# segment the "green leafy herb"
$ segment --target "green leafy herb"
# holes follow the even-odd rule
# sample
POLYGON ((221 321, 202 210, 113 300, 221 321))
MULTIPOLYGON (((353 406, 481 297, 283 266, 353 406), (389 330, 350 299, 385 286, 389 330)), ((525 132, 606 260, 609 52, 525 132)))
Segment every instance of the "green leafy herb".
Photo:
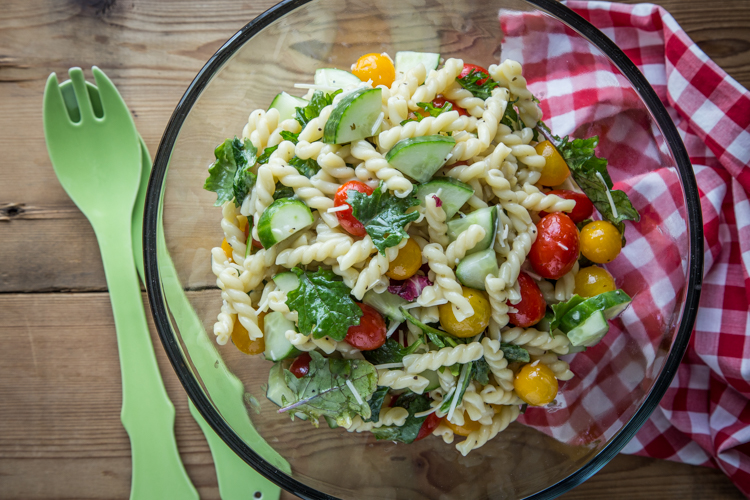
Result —
POLYGON ((320 167, 316 160, 312 158, 304 160, 296 156, 289 160, 289 165, 294 167, 298 172, 308 178, 308 179, 315 175, 320 169, 320 167))
POLYGON ((389 391, 389 387, 385 386, 378 386, 372 396, 369 400, 368 403, 370 407, 371 413, 370 417, 366 419, 363 419, 363 421, 370 421, 375 422, 379 421, 379 414, 381 410, 384 400, 389 391))
POLYGON ((293 188, 284 185, 280 183, 282 182, 277 182, 274 190, 273 199, 275 200, 283 198, 292 198, 295 194, 293 188))
POLYGON ((523 129, 525 125, 521 125, 521 122, 517 111, 514 106, 518 101, 518 97, 514 100, 509 102, 508 103, 502 118, 501 123, 509 127, 513 130, 523 129))
POLYGON ((321 417, 329 416, 339 425, 359 414, 362 418, 370 418, 371 409, 367 401, 371 398, 377 386, 377 372, 371 364, 363 360, 352 360, 325 358, 316 351, 311 351, 310 369, 308 375, 299 379, 288 370, 284 370, 285 381, 294 396, 294 401, 287 402, 285 396, 281 396, 286 406, 282 407, 279 412, 294 410, 294 413, 304 413, 317 426, 321 417), (347 381, 353 386, 362 403, 359 402, 347 381))
POLYGON ((287 131, 281 131, 280 134, 283 140, 290 141, 296 144, 298 143, 298 139, 299 133, 295 133, 287 131))
POLYGON ((567 301, 551 305, 551 307, 553 314, 550 324, 550 332, 552 332, 559 327, 562 318, 573 308, 585 300, 586 299, 576 294, 567 301))
POLYGON ((454 398, 458 398, 456 406, 461 404, 463 396, 474 375, 476 369, 474 361, 469 363, 464 364, 461 370, 461 374, 459 377, 459 382, 461 382, 461 386, 456 388, 456 392, 449 398, 445 399, 441 405, 440 410, 442 412, 448 412, 454 398))
POLYGON ((530 361, 530 356, 528 352, 525 348, 511 344, 507 343, 501 343, 501 349, 503 352, 505 357, 508 362, 515 362, 517 361, 526 363, 530 361))
POLYGON ((489 384, 489 375, 490 369, 488 364, 484 357, 483 357, 475 361, 475 371, 474 378, 481 384, 485 385, 489 384))
POLYGON ((257 161, 258 164, 264 164, 268 163, 269 160, 272 153, 276 151, 278 147, 278 145, 273 146, 265 148, 260 156, 258 156, 257 161))
POLYGON ((389 193, 382 181, 370 196, 353 190, 347 191, 347 202, 352 208, 353 216, 363 224, 366 231, 370 236, 376 248, 384 255, 386 248, 398 245, 402 239, 408 236, 404 228, 407 224, 417 219, 420 215, 415 211, 407 214, 406 212, 411 206, 419 205, 420 201, 412 194, 404 198, 399 198, 389 193))
POLYGON ((457 363, 451 366, 450 365, 449 370, 454 377, 458 377, 460 373, 462 364, 461 365, 457 363))
POLYGON ((452 336, 446 332, 437 329, 423 323, 413 316, 407 310, 402 307, 399 307, 401 312, 408 321, 422 330, 427 335, 431 342, 440 348, 444 348, 447 344, 454 347, 458 344, 452 336))
POLYGON ((624 220, 640 221, 640 216, 638 212, 632 205, 626 193, 622 191, 612 189, 613 184, 607 170, 607 160, 596 156, 595 149, 598 143, 598 135, 587 139, 576 139, 570 142, 567 136, 562 139, 557 148, 569 167, 574 179, 595 206, 604 219, 612 223, 624 234, 624 220), (613 211, 607 195, 609 191, 616 209, 617 215, 613 211))
POLYGON ((362 352, 366 360, 376 365, 391 363, 398 363, 402 362, 404 356, 411 354, 422 344, 422 340, 418 339, 408 347, 404 347, 398 342, 393 339, 388 339, 383 346, 373 350, 362 352))
POLYGON ((430 409, 430 399, 426 396, 416 394, 412 392, 407 392, 398 397, 394 405, 400 407, 406 408, 409 414, 403 426, 398 427, 392 426, 385 426, 371 430, 378 440, 396 441, 406 443, 410 443, 414 441, 418 435, 423 422, 428 417, 414 417, 416 413, 423 412, 430 409))
POLYGON ((235 203, 239 205, 255 183, 255 176, 250 170, 256 163, 256 149, 249 140, 241 141, 236 137, 232 139, 228 139, 214 149, 215 160, 208 169, 209 175, 204 184, 204 189, 217 193, 217 199, 214 205, 219 206, 230 200, 235 199, 235 203))
POLYGON ((491 96, 491 91, 495 88, 501 85, 490 78, 489 75, 483 72, 472 69, 466 76, 455 79, 463 88, 471 92, 474 96, 485 100, 491 96), (479 83, 480 80, 485 80, 482 84, 479 83))
POLYGON ((412 121, 418 122, 427 117, 428 116, 432 117, 436 117, 445 112, 452 111, 452 104, 446 101, 442 107, 436 106, 431 102, 420 102, 416 105, 421 108, 429 114, 425 115, 420 113, 414 113, 414 118, 409 118, 403 121, 399 124, 403 126, 406 123, 412 121))
POLYGON ((345 338, 348 328, 359 324, 362 312, 350 295, 351 290, 332 271, 320 269, 314 273, 307 272, 295 267, 292 271, 296 273, 299 279, 299 286, 288 294, 286 303, 290 309, 298 312, 298 325, 301 333, 318 338, 328 336, 337 341, 341 341, 345 338))

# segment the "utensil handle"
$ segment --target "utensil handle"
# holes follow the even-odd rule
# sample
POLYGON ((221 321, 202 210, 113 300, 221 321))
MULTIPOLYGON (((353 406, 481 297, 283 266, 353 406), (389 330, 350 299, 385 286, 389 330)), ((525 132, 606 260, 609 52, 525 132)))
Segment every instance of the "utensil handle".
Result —
POLYGON ((129 232, 122 228, 128 228, 131 222, 127 219, 123 222, 108 220, 103 228, 95 228, 99 242, 116 328, 122 380, 123 402, 121 413, 121 420, 130 438, 132 454, 132 469, 131 500, 147 499, 162 500, 166 498, 195 499, 199 497, 185 470, 180 457, 174 434, 175 409, 166 392, 158 367, 148 327, 139 284, 132 256, 132 245, 129 232))

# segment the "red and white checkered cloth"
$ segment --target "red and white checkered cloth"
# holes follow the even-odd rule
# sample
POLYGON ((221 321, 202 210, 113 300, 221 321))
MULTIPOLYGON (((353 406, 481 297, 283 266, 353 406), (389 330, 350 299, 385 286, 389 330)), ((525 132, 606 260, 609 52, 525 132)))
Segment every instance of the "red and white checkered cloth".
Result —
MULTIPOLYGON (((663 8, 650 4, 625 5, 602 2, 569 1, 567 5, 610 37, 646 76, 677 126, 690 157, 699 187, 703 214, 705 262, 702 293, 695 327, 688 351, 666 395, 624 452, 720 468, 750 497, 750 190, 750 93, 712 62, 663 8)), ((571 368, 578 376, 565 385, 559 410, 531 409, 519 419, 571 444, 587 444, 601 438, 608 439, 632 416, 635 402, 642 400, 662 366, 668 345, 660 332, 674 327, 684 301, 687 239, 679 179, 662 137, 636 94, 621 76, 613 76, 611 62, 568 28, 542 14, 500 12, 500 22, 505 36, 502 57, 521 61, 531 91, 540 98, 546 122, 556 134, 577 137, 601 136, 597 155, 608 158, 615 187, 626 191, 643 218, 639 224, 627 224, 627 244, 618 258, 608 266, 624 290, 634 296, 633 304, 616 322, 600 344, 572 357, 571 368)))

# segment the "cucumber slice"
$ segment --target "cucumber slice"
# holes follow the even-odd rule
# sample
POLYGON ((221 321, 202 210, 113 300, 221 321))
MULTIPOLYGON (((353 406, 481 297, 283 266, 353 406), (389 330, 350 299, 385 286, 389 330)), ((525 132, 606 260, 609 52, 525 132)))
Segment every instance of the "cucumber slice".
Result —
POLYGON ((299 279, 297 275, 293 272, 283 272, 274 276, 273 280, 278 288, 280 290, 287 293, 291 291, 296 289, 299 285, 299 279))
POLYGON ((436 135, 402 139, 396 143, 390 151, 385 155, 385 159, 395 168, 420 183, 425 183, 431 179, 434 173, 446 163, 448 155, 455 145, 454 137, 436 135))
POLYGON ((497 224, 498 216, 496 207, 489 207, 474 211, 466 216, 467 217, 452 220, 447 223, 447 234, 451 242, 456 240, 457 236, 468 228, 471 224, 477 224, 485 229, 486 235, 475 247, 468 251, 467 255, 491 248, 494 241, 497 229, 497 224))
POLYGON ((296 330, 294 322, 287 320, 281 312, 273 312, 266 315, 264 319, 264 332, 265 348, 264 355, 266 359, 274 362, 299 355, 300 351, 293 346, 286 338, 285 333, 289 330, 296 330))
POLYGON ((311 211, 302 201, 289 198, 281 198, 273 202, 262 214, 258 223, 258 234, 260 242, 265 249, 269 249, 275 244, 291 236, 297 232, 309 226, 313 223, 313 217, 311 211))
POLYGON ((300 107, 304 108, 309 103, 306 100, 289 94, 285 92, 280 92, 273 100, 268 109, 277 109, 280 115, 279 122, 294 117, 296 113, 295 108, 300 107))
POLYGON ((295 398, 294 394, 288 386, 285 380, 284 371, 283 367, 281 363, 275 363, 269 372, 268 385, 266 393, 266 397, 275 404, 280 407, 290 404, 295 398), (286 402, 281 397, 285 398, 286 402))
POLYGON ((405 316, 401 313, 400 308, 410 303, 397 295, 391 293, 386 290, 382 293, 378 294, 374 290, 370 290, 363 297, 362 302, 372 307, 391 320, 396 321, 400 323, 405 321, 405 316))
POLYGON ((358 85, 363 82, 358 77, 349 72, 334 68, 322 68, 316 70, 314 77, 314 84, 323 86, 332 87, 338 89, 342 89, 347 86, 352 85, 358 85))
POLYGON ((498 276, 499 272, 499 268, 494 249, 490 248, 469 255, 459 262, 456 268, 456 275, 459 281, 464 285, 470 288, 481 290, 485 290, 485 278, 487 275, 498 276))
POLYGON ((631 299, 623 290, 616 290, 607 292, 588 298, 568 311, 560 321, 559 329, 566 334, 573 329, 581 325, 591 316, 596 312, 601 311, 606 320, 614 318, 624 310, 631 303, 631 299))
POLYGON ((460 209, 474 194, 474 189, 469 185, 455 179, 448 177, 434 179, 419 186, 416 193, 417 198, 421 200, 423 204, 426 196, 439 193, 439 197, 442 203, 442 207, 446 214, 446 219, 451 219, 460 209))
POLYGON ((570 330, 567 334, 568 338, 573 346, 592 346, 598 343, 607 332, 609 328, 609 324, 602 311, 597 310, 578 326, 570 330))
POLYGON ((351 92, 338 103, 331 113, 325 125, 324 131, 323 142, 329 144, 340 144, 362 139, 375 135, 377 131, 375 127, 382 111, 381 89, 362 88, 351 92))
POLYGON ((429 383, 424 390, 425 393, 436 389, 440 387, 440 383, 438 375, 436 371, 430 370, 426 370, 419 374, 428 379, 429 383))
POLYGON ((395 59, 395 69, 397 73, 400 72, 405 73, 410 69, 421 63, 423 64, 428 73, 432 70, 436 70, 439 64, 440 58, 440 54, 436 53, 405 51, 396 52, 395 59))

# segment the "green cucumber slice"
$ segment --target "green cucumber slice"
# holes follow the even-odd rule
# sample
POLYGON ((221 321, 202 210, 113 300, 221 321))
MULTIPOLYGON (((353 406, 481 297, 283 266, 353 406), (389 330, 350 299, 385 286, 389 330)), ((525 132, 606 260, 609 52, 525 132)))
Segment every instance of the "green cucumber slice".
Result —
POLYGON ((385 159, 395 168, 420 183, 425 183, 431 179, 434 173, 445 164, 451 151, 455 144, 455 140, 452 136, 430 135, 403 139, 396 143, 390 151, 385 155, 385 159))
POLYGON ((567 334, 568 338, 573 346, 592 346, 598 343, 607 332, 609 328, 609 324, 602 311, 597 310, 578 326, 570 330, 567 334))
POLYGON ((264 332, 265 348, 264 355, 266 359, 274 362, 299 355, 300 351, 293 346, 286 338, 285 333, 289 330, 296 330, 294 322, 287 320, 281 312, 271 312, 264 317, 264 332))
POLYGON ((314 84, 338 89, 342 89, 347 86, 352 85, 358 85, 363 82, 358 77, 347 71, 334 68, 322 68, 316 70, 314 77, 314 84))
POLYGON ((446 214, 446 219, 451 219, 460 209, 474 194, 474 189, 469 185, 455 179, 448 177, 434 179, 419 186, 416 193, 417 198, 421 200, 424 205, 425 196, 437 194, 442 203, 442 207, 446 214))
POLYGON ((452 220, 447 223, 447 234, 451 242, 456 240, 459 234, 467 229, 473 224, 478 224, 485 230, 486 234, 484 238, 473 248, 467 252, 467 255, 472 254, 491 248, 494 241, 497 229, 497 224, 498 216, 496 207, 493 206, 477 210, 467 215, 466 217, 452 220))
POLYGON ((266 393, 266 397, 275 404, 280 407, 287 405, 294 401, 295 397, 293 392, 288 386, 285 380, 284 369, 281 363, 275 363, 269 372, 268 385, 266 393), (286 403, 282 397, 285 398, 286 403))
POLYGON ((309 103, 306 100, 289 94, 285 92, 280 92, 273 100, 268 109, 277 109, 280 115, 279 120, 280 121, 286 120, 294 117, 296 113, 295 108, 300 107, 304 108, 309 103))
POLYGON ((340 144, 362 139, 375 135, 377 131, 377 126, 382 110, 381 89, 362 88, 351 92, 338 103, 331 113, 325 125, 324 130, 323 142, 329 144, 340 144))
POLYGON ((310 209, 302 201, 289 198, 282 198, 275 201, 262 213, 258 223, 258 235, 260 242, 265 249, 269 249, 275 244, 291 236, 297 232, 309 226, 313 223, 313 217, 310 209))
POLYGON ((362 302, 376 309, 378 312, 392 320, 400 323, 405 321, 405 317, 400 310, 400 308, 410 303, 397 295, 391 293, 386 290, 382 293, 377 293, 373 290, 369 290, 363 297, 362 302))
POLYGON ((395 59, 395 68, 396 72, 406 73, 410 69, 421 63, 423 64, 428 73, 432 70, 436 70, 439 64, 440 58, 440 54, 436 53, 405 51, 396 52, 395 59))
POLYGON ((456 275, 459 281, 464 285, 470 288, 481 290, 485 290, 485 278, 487 275, 498 276, 499 272, 499 268, 493 247, 469 255, 459 262, 456 268, 456 275))
POLYGON ((426 370, 419 374, 421 376, 427 378, 429 382, 427 386, 424 390, 425 393, 436 389, 440 387, 440 381, 437 372, 432 370, 426 370))
POLYGON ((621 313, 631 303, 631 299, 623 290, 616 290, 607 292, 588 298, 568 311, 560 321, 559 329, 566 334, 573 329, 581 325, 591 316, 597 311, 601 311, 605 319, 612 319, 621 313))
POLYGON ((291 291, 296 289, 299 285, 299 279, 297 275, 293 272, 283 272, 274 276, 273 279, 278 289, 282 291, 287 293, 291 291))

